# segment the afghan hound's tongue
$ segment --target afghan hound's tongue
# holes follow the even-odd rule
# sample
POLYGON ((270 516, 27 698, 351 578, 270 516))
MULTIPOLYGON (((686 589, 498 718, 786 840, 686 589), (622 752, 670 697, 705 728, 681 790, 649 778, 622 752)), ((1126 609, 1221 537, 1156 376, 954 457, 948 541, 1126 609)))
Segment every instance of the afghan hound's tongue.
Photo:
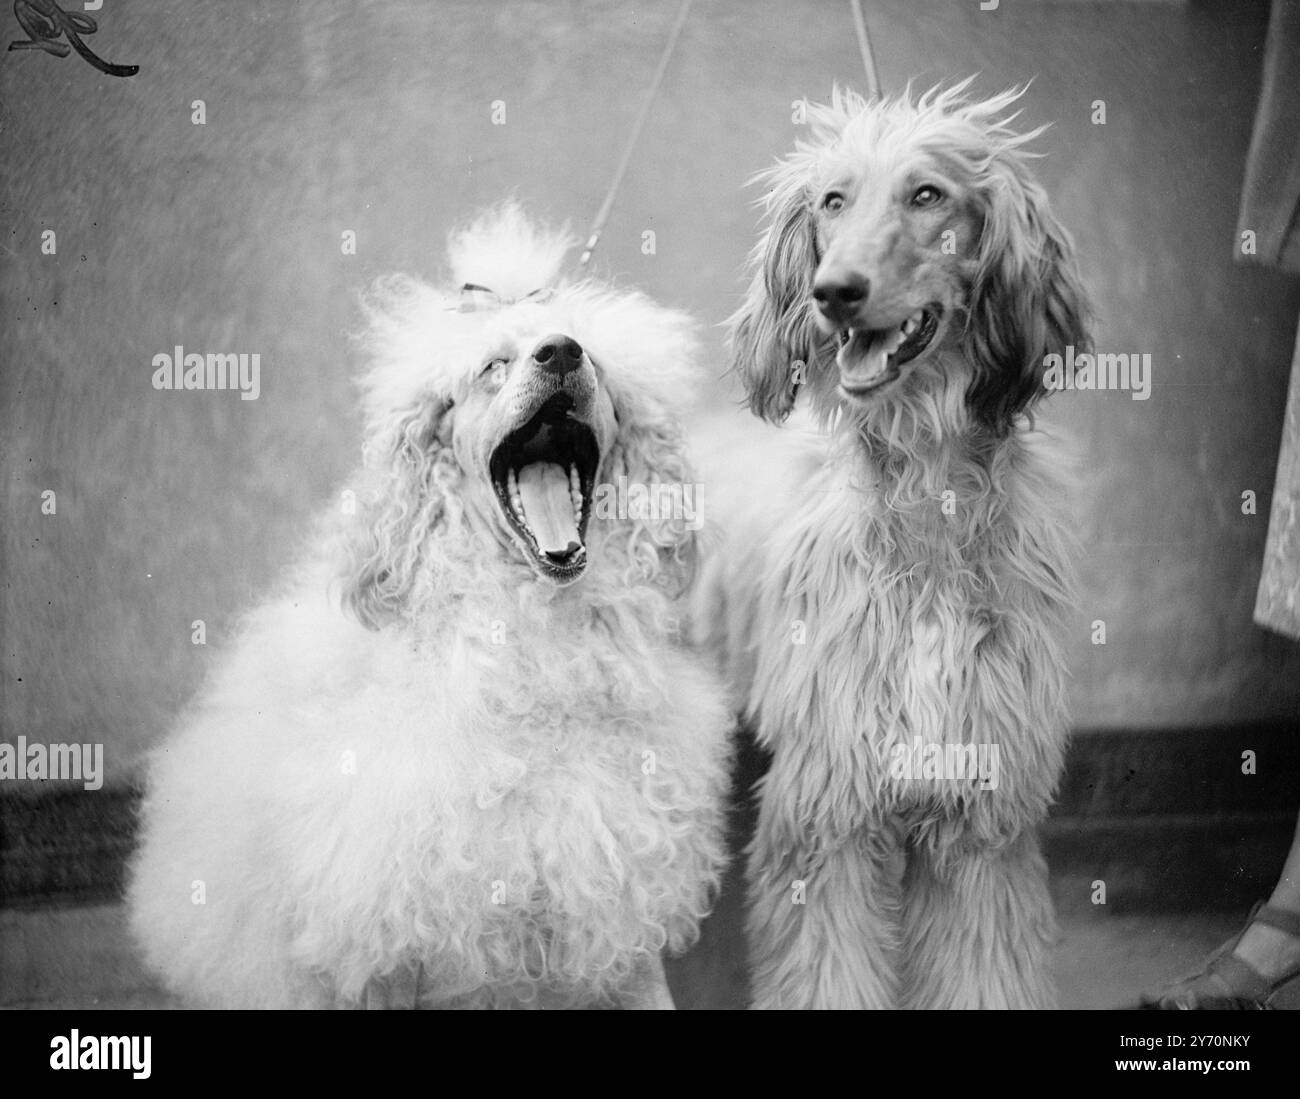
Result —
POLYGON ((836 359, 843 383, 850 387, 867 387, 883 379, 889 368, 889 356, 900 346, 904 339, 901 327, 882 330, 852 330, 849 338, 839 349, 836 359))
POLYGON ((541 551, 560 554, 577 549, 581 546, 568 474, 557 464, 538 461, 517 471, 517 482, 525 519, 541 551))

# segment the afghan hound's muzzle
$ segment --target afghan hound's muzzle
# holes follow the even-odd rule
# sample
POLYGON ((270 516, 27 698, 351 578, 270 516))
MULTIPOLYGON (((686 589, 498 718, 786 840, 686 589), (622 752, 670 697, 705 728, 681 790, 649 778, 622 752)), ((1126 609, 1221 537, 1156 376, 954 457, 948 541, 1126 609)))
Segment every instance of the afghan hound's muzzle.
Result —
POLYGON ((523 364, 513 425, 490 454, 489 470, 499 507, 516 542, 543 575, 559 583, 570 583, 581 575, 587 564, 586 536, 595 481, 601 458, 595 427, 597 380, 595 370, 583 348, 568 335, 556 334, 543 339, 523 364))
POLYGON ((834 334, 838 342, 836 361, 840 372, 841 389, 849 396, 862 396, 897 379, 903 365, 920 356, 935 339, 944 310, 938 301, 918 308, 899 324, 881 326, 871 323, 871 299, 872 281, 856 269, 823 260, 816 273, 813 288, 817 321, 824 331, 834 334))

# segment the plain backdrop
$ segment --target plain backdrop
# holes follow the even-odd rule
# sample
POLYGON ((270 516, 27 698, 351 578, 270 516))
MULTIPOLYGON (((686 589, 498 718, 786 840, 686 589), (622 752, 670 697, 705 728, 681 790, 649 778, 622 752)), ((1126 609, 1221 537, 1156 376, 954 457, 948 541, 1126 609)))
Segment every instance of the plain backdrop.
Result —
MULTIPOLYGON (((581 234, 600 203, 675 14, 676 3, 566 2, 108 3, 86 44, 110 61, 141 65, 139 76, 114 80, 79 59, 30 51, 0 52, 0 456, 4 482, 0 606, 0 719, 5 739, 105 742, 111 782, 122 783, 198 684, 243 609, 271 586, 317 510, 335 503, 360 453, 351 371, 359 292, 377 275, 396 269, 436 277, 448 228, 508 194, 581 234), (262 396, 154 391, 152 357, 179 344, 192 351, 260 353, 262 396), (43 230, 57 231, 57 255, 41 254, 43 230), (191 644, 194 621, 205 622, 208 645, 191 644), (41 514, 44 491, 56 493, 57 514, 41 514), (357 255, 341 251, 344 231, 356 232, 357 255), (493 101, 505 102, 506 125, 492 124, 493 101), (195 100, 203 100, 207 124, 191 123, 195 100)), ((1079 727, 1182 727, 1295 713, 1300 699, 1300 647, 1251 625, 1300 294, 1297 280, 1233 262, 1237 205, 1258 90, 1267 3, 1012 2, 985 13, 974 0, 864 4, 886 91, 980 74, 976 88, 989 93, 1031 78, 1023 125, 1055 124, 1040 141, 1040 176, 1074 237, 1097 306, 1100 349, 1153 355, 1153 395, 1058 394, 1043 417, 1077 438, 1083 596, 1069 646, 1079 727), (1243 491, 1257 493, 1256 515, 1241 513, 1243 491), (1093 621, 1106 622, 1106 645, 1092 644, 1093 621)), ((740 415, 717 325, 736 305, 756 221, 746 180, 794 142, 793 103, 863 81, 847 2, 698 0, 668 72, 597 255, 596 272, 694 312, 706 327, 707 415, 740 415), (654 255, 641 251, 645 229, 657 235, 654 255)), ((6 11, 0 34, 22 37, 6 11)))

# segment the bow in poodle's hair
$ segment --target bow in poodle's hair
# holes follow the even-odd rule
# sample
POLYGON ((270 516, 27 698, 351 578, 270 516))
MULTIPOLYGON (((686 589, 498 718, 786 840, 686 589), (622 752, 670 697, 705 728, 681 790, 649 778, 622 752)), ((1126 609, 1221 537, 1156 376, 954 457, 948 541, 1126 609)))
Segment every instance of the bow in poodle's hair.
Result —
POLYGON ((461 312, 474 312, 481 308, 499 308, 514 304, 518 301, 532 300, 541 303, 547 302, 554 293, 554 288, 545 287, 536 289, 518 299, 504 297, 491 288, 474 283, 468 282, 461 285, 461 298, 457 310, 461 312), (477 295, 487 295, 488 299, 486 303, 477 295))

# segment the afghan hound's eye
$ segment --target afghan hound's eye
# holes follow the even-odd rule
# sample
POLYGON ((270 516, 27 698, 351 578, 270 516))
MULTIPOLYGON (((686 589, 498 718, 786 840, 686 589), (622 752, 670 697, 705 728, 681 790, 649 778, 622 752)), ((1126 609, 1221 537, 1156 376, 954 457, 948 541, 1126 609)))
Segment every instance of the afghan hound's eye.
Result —
POLYGON ((824 211, 830 214, 836 214, 844 208, 845 202, 844 196, 838 192, 833 191, 827 193, 823 198, 821 204, 824 211))
POLYGON ((915 191, 911 199, 911 205, 922 208, 933 206, 942 201, 944 194, 937 187, 927 184, 920 187, 915 191))
POLYGON ((485 376, 500 367, 508 365, 509 360, 503 357, 495 357, 484 363, 479 373, 480 377, 485 376))

